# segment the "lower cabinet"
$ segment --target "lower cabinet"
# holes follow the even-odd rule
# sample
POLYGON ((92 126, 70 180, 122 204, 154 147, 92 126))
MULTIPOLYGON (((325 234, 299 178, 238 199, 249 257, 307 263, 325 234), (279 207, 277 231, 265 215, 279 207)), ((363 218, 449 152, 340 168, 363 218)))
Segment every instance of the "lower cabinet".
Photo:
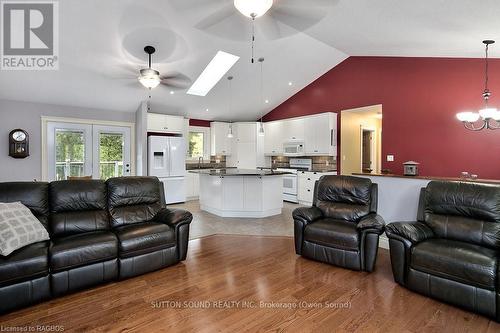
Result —
POLYGON ((198 199, 199 195, 200 182, 199 179, 199 174, 198 174, 187 172, 186 179, 186 198, 189 202, 189 200, 194 200, 198 199))
POLYGON ((321 178, 321 176, 328 175, 337 175, 337 172, 316 172, 298 171, 298 183, 297 187, 298 191, 298 199, 299 203, 304 205, 311 206, 313 201, 314 190, 315 182, 321 178))

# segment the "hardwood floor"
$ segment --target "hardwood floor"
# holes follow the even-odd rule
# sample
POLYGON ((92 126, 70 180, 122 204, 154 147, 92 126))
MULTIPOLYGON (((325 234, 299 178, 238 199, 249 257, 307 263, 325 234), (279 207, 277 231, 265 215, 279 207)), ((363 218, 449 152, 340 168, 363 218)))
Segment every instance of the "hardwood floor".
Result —
POLYGON ((2 331, 9 327, 42 326, 63 327, 65 331, 125 332, 233 332, 237 331, 256 332, 425 332, 500 332, 500 325, 485 318, 407 291, 393 282, 388 252, 381 249, 376 271, 370 274, 351 271, 304 259, 295 255, 291 237, 216 235, 190 241, 188 260, 175 266, 135 278, 102 286, 54 300, 0 317, 2 331))

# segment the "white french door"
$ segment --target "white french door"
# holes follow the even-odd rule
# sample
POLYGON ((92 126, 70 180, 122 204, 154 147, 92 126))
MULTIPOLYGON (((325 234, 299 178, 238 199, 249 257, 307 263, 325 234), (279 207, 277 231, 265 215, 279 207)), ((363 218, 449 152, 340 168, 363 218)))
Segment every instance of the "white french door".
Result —
POLYGON ((93 169, 92 174, 98 179, 107 179, 113 177, 129 176, 131 173, 131 148, 130 127, 111 126, 93 125, 93 131, 92 135, 93 145, 93 169))
POLYGON ((47 151, 47 180, 65 180, 71 177, 90 177, 96 179, 107 179, 112 177, 127 176, 131 174, 131 132, 130 127, 86 124, 82 123, 56 122, 48 121, 46 129, 47 151))

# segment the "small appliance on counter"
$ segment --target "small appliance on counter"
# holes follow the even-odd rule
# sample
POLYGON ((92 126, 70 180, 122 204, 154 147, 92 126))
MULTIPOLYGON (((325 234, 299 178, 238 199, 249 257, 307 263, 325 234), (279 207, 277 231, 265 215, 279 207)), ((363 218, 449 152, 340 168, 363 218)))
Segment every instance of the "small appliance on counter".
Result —
POLYGON ((418 176, 419 172, 418 167, 420 163, 413 161, 410 161, 403 163, 404 169, 404 175, 407 176, 418 176))
POLYGON ((168 204, 186 202, 185 178, 186 174, 185 155, 185 139, 182 137, 156 136, 148 136, 148 176, 157 176, 164 186, 165 194, 165 203, 168 204))

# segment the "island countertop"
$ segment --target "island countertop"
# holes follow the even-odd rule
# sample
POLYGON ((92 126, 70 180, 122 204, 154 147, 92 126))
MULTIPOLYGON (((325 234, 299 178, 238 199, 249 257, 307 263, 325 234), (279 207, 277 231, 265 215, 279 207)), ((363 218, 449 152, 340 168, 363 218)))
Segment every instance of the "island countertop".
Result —
POLYGON ((258 177, 265 176, 278 176, 282 175, 291 174, 290 172, 270 170, 265 169, 265 170, 228 168, 226 169, 200 169, 190 170, 187 172, 206 175, 215 176, 254 176, 258 177))

